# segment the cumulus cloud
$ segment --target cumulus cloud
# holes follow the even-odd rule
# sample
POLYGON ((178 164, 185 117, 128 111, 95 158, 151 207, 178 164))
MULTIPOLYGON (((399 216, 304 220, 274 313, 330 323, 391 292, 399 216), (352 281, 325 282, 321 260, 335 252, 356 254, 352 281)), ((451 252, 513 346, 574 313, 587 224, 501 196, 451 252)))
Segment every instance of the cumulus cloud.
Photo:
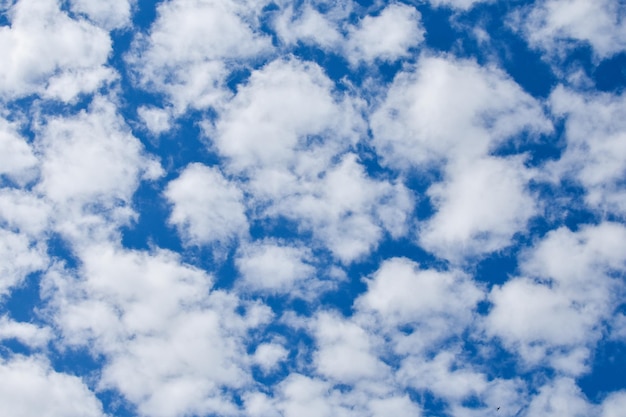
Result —
POLYGON ((44 292, 48 306, 46 312, 63 335, 62 344, 70 348, 85 347, 95 354, 104 355, 105 362, 98 384, 101 389, 116 389, 137 406, 140 414, 162 417, 215 413, 222 415, 234 415, 237 407, 228 390, 242 387, 252 382, 247 370, 251 362, 246 353, 245 337, 248 331, 266 323, 271 317, 270 309, 256 303, 240 301, 234 295, 219 291, 211 291, 212 278, 203 271, 180 263, 177 255, 163 250, 153 253, 126 250, 107 244, 83 248, 77 253, 83 264, 77 275, 59 268, 49 271, 44 279, 44 292))
POLYGON ((309 291, 320 290, 314 284, 316 269, 311 263, 312 257, 311 251, 307 248, 282 244, 278 242, 268 241, 261 241, 241 246, 235 263, 242 276, 242 285, 246 288, 255 291, 271 293, 290 293, 294 295, 310 296, 303 287, 308 287, 309 291))
POLYGON ((527 221, 536 211, 536 204, 525 190, 528 181, 533 175, 525 168, 522 157, 497 158, 490 155, 504 144, 509 143, 525 131, 534 134, 551 131, 551 124, 543 114, 540 103, 523 91, 517 84, 498 69, 480 66, 470 61, 423 55, 414 70, 401 72, 395 79, 384 100, 371 117, 374 146, 387 165, 409 171, 426 172, 433 169, 442 171, 443 180, 431 186, 427 192, 436 210, 434 217, 422 227, 419 237, 420 243, 439 256, 456 261, 466 256, 484 254, 506 247, 514 233, 524 229, 527 221))
POLYGON ((137 111, 140 118, 150 132, 156 135, 166 132, 171 129, 171 116, 167 110, 154 107, 140 106, 137 111))
POLYGON ((415 8, 400 4, 391 4, 381 11, 377 17, 367 16, 362 19, 357 26, 349 29, 347 43, 347 55, 352 63, 362 60, 370 63, 375 60, 392 61, 409 55, 409 48, 416 46, 424 40, 424 31, 421 25, 420 14, 415 8))
POLYGON ((370 179, 352 152, 342 155, 358 138, 357 129, 361 129, 361 120, 349 98, 334 97, 331 82, 317 65, 304 63, 294 60, 278 60, 251 75, 249 82, 225 108, 215 127, 206 132, 213 136, 216 149, 226 158, 228 170, 248 178, 247 186, 261 206, 267 207, 263 214, 273 217, 283 216, 298 222, 306 229, 311 231, 341 262, 350 262, 366 254, 374 248, 381 239, 385 230, 395 237, 406 233, 408 216, 413 204, 410 194, 402 184, 370 179))
POLYGON ((130 23, 131 9, 135 5, 135 0, 116 0, 104 2, 93 0, 71 0, 71 9, 75 12, 84 14, 91 20, 105 29, 110 30, 125 27, 130 23))
POLYGON ((446 178, 430 187, 427 192, 437 212, 420 229, 419 238, 420 244, 434 253, 444 258, 459 261, 466 257, 486 254, 503 248, 509 245, 514 234, 524 229, 529 219, 538 212, 538 204, 525 186, 533 174, 524 167, 524 161, 520 158, 483 158, 474 160, 468 163, 450 167, 446 178))
POLYGON ((396 2, 388 5, 374 15, 366 15, 355 23, 348 23, 350 7, 348 2, 344 8, 336 5, 332 12, 322 13, 311 4, 307 3, 297 11, 291 3, 279 10, 273 20, 273 25, 281 41, 288 45, 294 45, 298 42, 315 45, 345 56, 354 67, 360 63, 373 64, 376 60, 393 62, 399 59, 408 57, 410 49, 420 44, 424 38, 424 30, 421 25, 421 15, 414 7, 396 2))
POLYGON ((589 1, 583 0, 543 0, 533 4, 521 12, 516 10, 512 20, 513 26, 521 30, 531 46, 542 49, 549 55, 559 55, 582 43, 591 45, 596 55, 601 58, 607 58, 626 49, 626 30, 624 24, 624 5, 618 1, 608 0, 589 1))
POLYGON ((305 4, 297 13, 293 5, 286 5, 274 19, 273 24, 277 34, 283 43, 290 45, 297 44, 297 42, 313 43, 326 48, 335 48, 343 40, 337 23, 326 14, 321 13, 309 4, 305 4))
POLYGON ((15 181, 22 183, 32 179, 36 173, 37 160, 30 145, 19 135, 16 125, 8 122, 4 119, 0 118, 0 147, 4 150, 0 155, 0 176, 6 176, 15 181))
POLYGON ((5 315, 5 316, 0 317, 0 340, 14 339, 27 346, 36 348, 43 347, 52 339, 52 333, 50 329, 45 327, 39 327, 31 323, 23 322, 19 322, 12 320, 5 315))
POLYGON ((459 271, 446 272, 420 268, 419 264, 405 258, 392 258, 384 262, 371 278, 366 280, 368 290, 355 301, 355 305, 360 313, 382 326, 380 330, 394 335, 397 353, 419 352, 430 349, 447 338, 462 331, 473 319, 473 311, 477 303, 484 297, 483 290, 467 276, 459 271), (412 329, 409 333, 397 331, 402 327, 412 329))
POLYGON ((552 93, 550 97, 551 110, 555 115, 564 119, 567 144, 564 155, 550 166, 549 172, 555 180, 574 178, 586 189, 585 201, 593 208, 625 215, 626 211, 626 195, 621 184, 626 174, 626 149, 623 144, 626 133, 625 110, 626 99, 625 95, 597 94, 590 95, 573 91, 559 85, 552 93))
POLYGON ((621 225, 613 223, 603 223, 597 226, 587 226, 576 232, 563 228, 551 232, 525 255, 521 268, 524 276, 515 278, 502 285, 493 288, 489 297, 494 306, 487 318, 487 331, 501 339, 507 347, 517 353, 528 363, 535 366, 546 362, 561 372, 572 375, 578 375, 587 370, 589 356, 592 348, 602 335, 604 320, 611 316, 618 303, 616 295, 623 291, 623 283, 611 277, 615 273, 623 274, 626 267, 626 259, 619 249, 626 241, 626 229, 621 225))
POLYGON ((45 359, 38 357, 15 356, 9 359, 4 358, 0 359, 0 400, 3 405, 3 411, 14 417, 26 417, 36 415, 43 415, 53 417, 104 417, 101 404, 95 396, 79 377, 54 371, 45 359))
POLYGON ((98 236, 106 236, 112 232, 111 227, 127 223, 134 215, 131 206, 133 194, 142 179, 151 180, 162 176, 162 169, 158 161, 146 153, 140 141, 133 136, 112 102, 102 97, 95 97, 88 110, 83 110, 74 115, 47 117, 38 130, 35 145, 40 156, 40 180, 34 189, 53 204, 56 229, 71 239, 92 239, 98 236))
POLYGON ((198 245, 212 243, 228 244, 234 238, 245 236, 248 231, 248 224, 243 201, 243 194, 236 184, 229 182, 218 170, 196 163, 186 167, 179 177, 168 184, 164 194, 173 207, 168 221, 178 229, 186 244, 198 245))
POLYGON ((45 244, 41 242, 32 241, 26 235, 9 231, 4 229, 0 229, 0 296, 6 295, 11 287, 18 285, 31 273, 44 269, 49 262, 45 244))
POLYGON ((222 2, 199 0, 190 1, 176 0, 161 3, 157 8, 158 17, 152 25, 148 34, 137 35, 132 49, 127 56, 127 61, 133 69, 139 85, 147 90, 166 95, 177 113, 183 112, 189 107, 201 109, 221 103, 229 94, 225 84, 226 78, 236 65, 240 62, 257 57, 271 49, 269 37, 254 30, 256 15, 263 2, 256 4, 233 1, 222 2))
POLYGON ((494 0, 428 0, 430 4, 436 7, 446 7, 454 9, 457 9, 461 11, 467 11, 473 7, 476 4, 483 2, 489 2, 494 0))
POLYGON ((111 41, 107 33, 84 20, 73 19, 61 11, 57 0, 21 0, 10 8, 8 14, 12 26, 0 27, 0 52, 6 59, 0 70, 0 93, 6 99, 16 98, 35 93, 41 94, 47 97, 68 101, 74 99, 79 93, 95 91, 103 82, 115 79, 115 71, 105 65, 111 50, 111 41))
POLYGON ((540 104, 502 71, 491 67, 482 67, 471 61, 455 59, 451 57, 423 55, 413 70, 399 73, 390 88, 385 99, 370 118, 376 150, 390 166, 402 168, 414 167, 421 168, 425 166, 463 159, 469 161, 489 153, 524 131, 547 132, 551 129, 550 123, 543 114, 540 104))

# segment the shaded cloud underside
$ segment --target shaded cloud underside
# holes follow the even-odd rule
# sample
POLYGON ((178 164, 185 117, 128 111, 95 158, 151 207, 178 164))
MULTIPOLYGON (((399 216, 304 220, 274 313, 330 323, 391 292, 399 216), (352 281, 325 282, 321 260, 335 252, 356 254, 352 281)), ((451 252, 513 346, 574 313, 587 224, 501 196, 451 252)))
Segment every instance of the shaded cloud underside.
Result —
POLYGON ((10 416, 315 416, 579 416, 618 417, 626 407, 626 385, 603 385, 598 352, 609 343, 622 353, 626 340, 625 295, 626 131, 623 90, 599 92, 593 88, 594 67, 626 53, 625 9, 620 1, 545 0, 508 6, 503 16, 496 0, 432 0, 415 6, 409 2, 325 2, 174 0, 161 2, 20 0, 0 2, 0 106, 0 405, 10 416), (490 59, 513 45, 541 58, 557 81, 545 97, 533 97, 530 87, 502 69, 506 56, 490 59), (431 18, 449 14, 450 34, 465 32, 449 50, 436 49, 431 18), (472 38, 488 29, 481 15, 500 20, 507 35, 472 50, 472 38), (591 51, 579 66, 570 62, 584 48, 591 51))

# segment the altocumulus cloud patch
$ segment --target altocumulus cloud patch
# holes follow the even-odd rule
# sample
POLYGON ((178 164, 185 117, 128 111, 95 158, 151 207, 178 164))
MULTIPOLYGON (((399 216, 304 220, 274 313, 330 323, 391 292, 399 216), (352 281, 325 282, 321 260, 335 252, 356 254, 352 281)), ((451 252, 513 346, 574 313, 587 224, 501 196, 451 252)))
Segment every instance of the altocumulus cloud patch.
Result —
POLYGON ((8 416, 275 417, 477 417, 481 416, 618 417, 626 411, 626 223, 626 118, 625 103, 626 9, 622 1, 543 0, 508 2, 497 0, 361 1, 129 0, 14 0, 0 2, 0 335, 0 409, 8 416))

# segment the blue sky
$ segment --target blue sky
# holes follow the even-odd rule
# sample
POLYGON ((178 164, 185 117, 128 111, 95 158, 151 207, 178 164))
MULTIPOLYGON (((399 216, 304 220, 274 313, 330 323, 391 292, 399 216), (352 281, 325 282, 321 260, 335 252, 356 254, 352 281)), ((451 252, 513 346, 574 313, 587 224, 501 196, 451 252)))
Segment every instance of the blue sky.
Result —
POLYGON ((1 0, 0 5, 0 381, 0 402, 5 415, 64 417, 223 417, 479 417, 620 417, 626 408, 626 251, 626 24, 626 5, 620 0, 481 0, 361 1, 173 0, 158 2, 127 0, 1 0))

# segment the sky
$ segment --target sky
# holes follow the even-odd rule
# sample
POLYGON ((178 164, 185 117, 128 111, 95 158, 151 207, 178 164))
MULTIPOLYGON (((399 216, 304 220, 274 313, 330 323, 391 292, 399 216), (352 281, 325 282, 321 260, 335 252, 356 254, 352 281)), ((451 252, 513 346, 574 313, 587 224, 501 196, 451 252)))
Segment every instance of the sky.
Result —
POLYGON ((626 38, 626 3, 621 0, 334 0, 0 0, 0 414, 12 417, 619 417, 626 411, 626 38))

